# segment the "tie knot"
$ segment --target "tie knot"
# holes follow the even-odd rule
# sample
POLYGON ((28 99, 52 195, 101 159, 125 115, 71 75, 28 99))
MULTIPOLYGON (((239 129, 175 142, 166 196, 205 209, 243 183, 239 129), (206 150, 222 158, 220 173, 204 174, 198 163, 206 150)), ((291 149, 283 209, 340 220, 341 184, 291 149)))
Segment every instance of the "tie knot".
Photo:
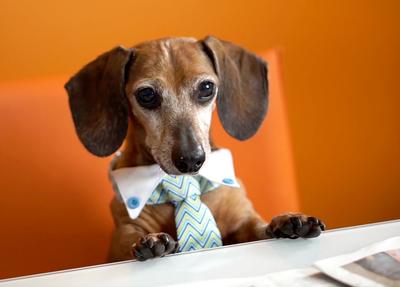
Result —
POLYGON ((177 202, 187 200, 196 200, 201 193, 200 186, 199 182, 193 176, 185 175, 181 176, 165 175, 161 182, 162 189, 166 192, 170 201, 175 201, 177 202))

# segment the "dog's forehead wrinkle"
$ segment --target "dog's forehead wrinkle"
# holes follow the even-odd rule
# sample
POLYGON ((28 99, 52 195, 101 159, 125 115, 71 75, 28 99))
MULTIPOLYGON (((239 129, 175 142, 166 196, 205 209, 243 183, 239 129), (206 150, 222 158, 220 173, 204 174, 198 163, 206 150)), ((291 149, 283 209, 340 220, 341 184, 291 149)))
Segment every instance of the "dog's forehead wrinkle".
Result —
POLYGON ((194 43, 198 41, 196 38, 192 37, 163 37, 165 38, 161 38, 143 42, 137 44, 132 47, 133 48, 140 48, 146 46, 153 45, 162 42, 167 42, 169 45, 178 42, 183 42, 194 43))
POLYGON ((176 39, 165 39, 157 41, 147 42, 138 46, 137 51, 138 58, 137 65, 142 70, 141 75, 146 74, 153 76, 162 74, 166 77, 173 75, 178 81, 183 77, 198 73, 213 73, 213 69, 207 57, 195 42, 195 39, 178 38, 176 39))

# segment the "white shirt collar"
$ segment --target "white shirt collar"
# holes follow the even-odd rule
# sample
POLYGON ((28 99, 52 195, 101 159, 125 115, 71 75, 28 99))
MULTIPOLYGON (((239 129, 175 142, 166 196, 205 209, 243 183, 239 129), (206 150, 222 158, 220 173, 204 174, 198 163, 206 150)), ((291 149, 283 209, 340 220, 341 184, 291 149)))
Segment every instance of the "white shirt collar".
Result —
MULTIPOLYGON (((123 168, 112 170, 112 166, 110 172, 110 178, 113 184, 114 189, 124 203, 131 218, 133 219, 137 218, 154 190, 158 185, 163 177, 166 173, 156 164, 152 165, 123 168)), ((215 183, 236 187, 240 187, 235 176, 231 152, 227 149, 218 149, 220 150, 213 151, 207 158, 199 172, 200 175, 215 183)))

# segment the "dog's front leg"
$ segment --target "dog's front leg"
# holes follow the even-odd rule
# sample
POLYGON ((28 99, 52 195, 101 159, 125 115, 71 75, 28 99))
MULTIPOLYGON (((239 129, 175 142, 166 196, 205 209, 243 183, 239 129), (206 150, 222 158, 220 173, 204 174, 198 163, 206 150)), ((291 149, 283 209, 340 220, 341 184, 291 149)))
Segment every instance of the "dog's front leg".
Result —
POLYGON ((175 228, 173 216, 173 207, 166 205, 162 205, 155 207, 146 206, 142 211, 139 217, 135 219, 130 219, 123 204, 114 199, 111 205, 113 215, 116 226, 113 235, 109 258, 110 261, 118 261, 132 259, 137 259, 141 261, 153 258, 160 257, 176 252, 177 244, 173 237, 175 228))
POLYGON ((266 228, 266 233, 268 237, 273 238, 288 238, 292 239, 301 238, 309 238, 318 237, 326 228, 325 224, 319 219, 315 217, 310 216, 300 213, 287 213, 280 215, 273 218, 266 228))
POLYGON ((325 226, 323 222, 317 218, 308 216, 300 213, 286 213, 272 218, 271 223, 266 223, 254 209, 243 188, 236 188, 222 187, 215 192, 211 192, 203 197, 203 199, 213 212, 222 235, 225 244, 233 244, 271 238, 310 238, 319 236, 321 231, 325 230, 325 226))
POLYGON ((177 249, 178 245, 176 241, 167 233, 152 233, 144 236, 140 238, 133 244, 132 248, 134 256, 140 261, 145 261, 145 260, 164 256, 168 254, 175 253, 177 249))
POLYGON ((301 238, 309 238, 318 237, 326 228, 324 223, 320 219, 299 213, 287 213, 274 217, 268 225, 255 213, 244 220, 243 220, 236 230, 227 237, 227 243, 238 243, 271 238, 288 238, 292 239, 301 238))
POLYGON ((132 224, 125 224, 116 228, 113 235, 109 259, 111 261, 118 261, 132 259, 137 259, 140 261, 145 261, 145 260, 164 256, 176 252, 177 242, 168 234, 163 232, 149 233, 141 228, 132 224))

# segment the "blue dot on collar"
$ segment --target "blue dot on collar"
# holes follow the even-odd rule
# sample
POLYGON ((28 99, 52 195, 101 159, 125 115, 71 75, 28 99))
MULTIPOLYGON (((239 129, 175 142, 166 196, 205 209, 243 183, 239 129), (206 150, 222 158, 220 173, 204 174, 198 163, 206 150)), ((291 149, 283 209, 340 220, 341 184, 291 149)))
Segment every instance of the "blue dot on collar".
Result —
POLYGON ((129 199, 128 197, 127 204, 130 209, 134 209, 138 207, 139 207, 140 203, 140 199, 136 197, 130 197, 129 199))
POLYGON ((230 178, 224 178, 222 181, 223 183, 228 184, 230 185, 234 183, 234 180, 230 178))

